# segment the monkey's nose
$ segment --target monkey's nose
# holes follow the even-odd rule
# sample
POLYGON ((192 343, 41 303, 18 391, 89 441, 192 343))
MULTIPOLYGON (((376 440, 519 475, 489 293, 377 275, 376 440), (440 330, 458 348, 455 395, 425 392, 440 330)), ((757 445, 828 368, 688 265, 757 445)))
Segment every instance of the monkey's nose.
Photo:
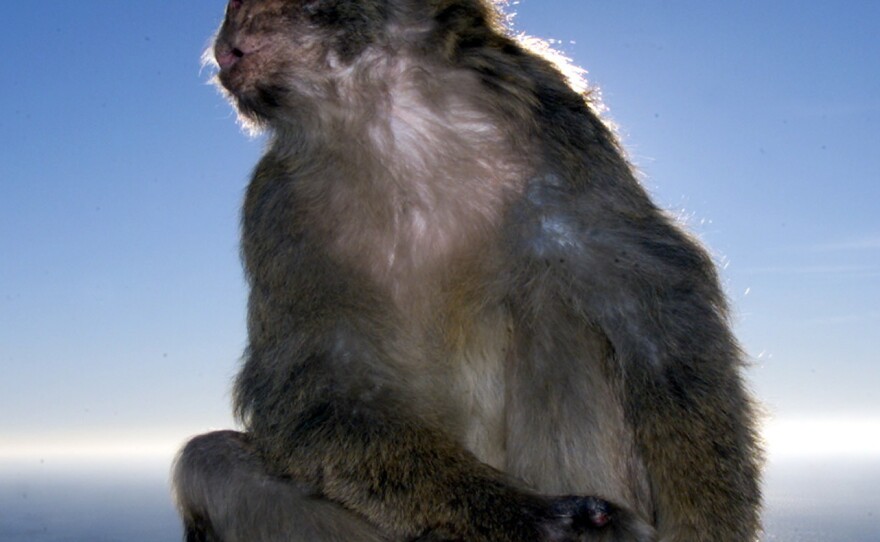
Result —
POLYGON ((244 52, 237 48, 231 47, 223 47, 217 49, 215 52, 215 58, 221 70, 225 70, 230 68, 234 65, 244 56, 244 52))

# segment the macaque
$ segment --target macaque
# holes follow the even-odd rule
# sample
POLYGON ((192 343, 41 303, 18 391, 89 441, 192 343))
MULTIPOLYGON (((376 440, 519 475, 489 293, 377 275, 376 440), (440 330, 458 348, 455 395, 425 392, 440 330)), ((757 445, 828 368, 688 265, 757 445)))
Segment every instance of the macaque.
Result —
POLYGON ((589 92, 582 92, 558 60, 512 36, 500 5, 489 0, 231 0, 214 45, 218 81, 248 127, 268 134, 267 150, 253 173, 244 202, 242 252, 249 287, 248 346, 234 389, 235 411, 245 431, 221 431, 196 437, 180 452, 173 475, 187 542, 366 541, 566 542, 585 541, 739 542, 756 540, 759 532, 760 460, 754 404, 743 382, 743 355, 729 327, 725 298, 708 253, 650 200, 589 92))

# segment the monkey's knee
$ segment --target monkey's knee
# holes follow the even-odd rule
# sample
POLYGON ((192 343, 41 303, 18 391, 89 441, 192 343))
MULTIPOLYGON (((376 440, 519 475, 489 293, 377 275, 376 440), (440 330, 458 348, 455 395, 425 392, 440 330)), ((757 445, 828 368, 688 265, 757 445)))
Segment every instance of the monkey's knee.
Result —
POLYGON ((187 542, 220 542, 226 539, 219 536, 213 527, 213 523, 221 518, 223 510, 229 510, 229 504, 223 501, 230 497, 231 481, 228 476, 240 476, 239 471, 247 465, 249 452, 246 434, 230 431, 218 431, 197 436, 190 440, 179 452, 174 463, 172 475, 172 486, 176 505, 184 524, 184 537, 187 542))
POLYGON ((369 523, 334 503, 312 495, 308 488, 294 480, 271 475, 246 434, 232 431, 219 431, 195 437, 184 446, 174 463, 173 482, 176 503, 184 523, 186 542, 320 542, 351 541, 378 542, 387 540, 369 523))

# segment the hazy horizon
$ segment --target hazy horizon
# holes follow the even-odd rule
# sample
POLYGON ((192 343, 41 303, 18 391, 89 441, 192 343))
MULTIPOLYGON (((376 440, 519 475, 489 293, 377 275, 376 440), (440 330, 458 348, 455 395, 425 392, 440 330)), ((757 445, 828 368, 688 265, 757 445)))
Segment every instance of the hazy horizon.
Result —
MULTIPOLYGON (((171 454, 138 461, 122 459, 66 459, 59 457, 18 462, 0 458, 0 542, 148 542, 180 540, 182 532, 168 488, 171 454)), ((880 515, 880 457, 831 456, 820 457, 794 457, 772 460, 767 465, 764 488, 765 498, 765 542, 879 542, 880 534, 877 519, 880 515)))

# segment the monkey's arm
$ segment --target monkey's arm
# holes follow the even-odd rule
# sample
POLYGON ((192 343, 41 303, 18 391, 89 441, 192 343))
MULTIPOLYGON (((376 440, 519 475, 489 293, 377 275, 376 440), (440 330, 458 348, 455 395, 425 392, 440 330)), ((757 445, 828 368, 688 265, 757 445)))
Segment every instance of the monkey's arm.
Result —
POLYGON ((597 127, 597 133, 583 135, 579 141, 591 142, 583 147, 561 152, 553 164, 584 162, 567 170, 580 175, 575 179, 550 174, 531 183, 522 206, 514 210, 515 249, 521 260, 516 272, 522 279, 515 301, 530 321, 545 322, 555 330, 572 329, 572 321, 585 323, 606 337, 610 352, 608 369, 622 385, 625 416, 634 429, 637 448, 648 473, 660 539, 687 541, 707 540, 742 541, 754 539, 759 528, 759 452, 756 442, 753 407, 741 381, 742 354, 728 327, 724 298, 708 255, 658 211, 640 188, 603 127, 597 127))
POLYGON ((565 332, 594 328, 607 339, 611 362, 608 368, 622 382, 624 410, 649 476, 660 539, 736 541, 755 540, 759 531, 761 452, 757 443, 754 408, 741 380, 742 354, 728 326, 725 299, 709 256, 657 209, 635 178, 614 135, 590 107, 590 97, 574 92, 554 66, 504 38, 492 37, 482 49, 463 47, 455 61, 478 74, 496 98, 491 102, 509 119, 524 119, 519 131, 533 134, 538 176, 527 184, 523 198, 511 208, 505 229, 511 262, 511 303, 526 330, 565 342, 565 332))

